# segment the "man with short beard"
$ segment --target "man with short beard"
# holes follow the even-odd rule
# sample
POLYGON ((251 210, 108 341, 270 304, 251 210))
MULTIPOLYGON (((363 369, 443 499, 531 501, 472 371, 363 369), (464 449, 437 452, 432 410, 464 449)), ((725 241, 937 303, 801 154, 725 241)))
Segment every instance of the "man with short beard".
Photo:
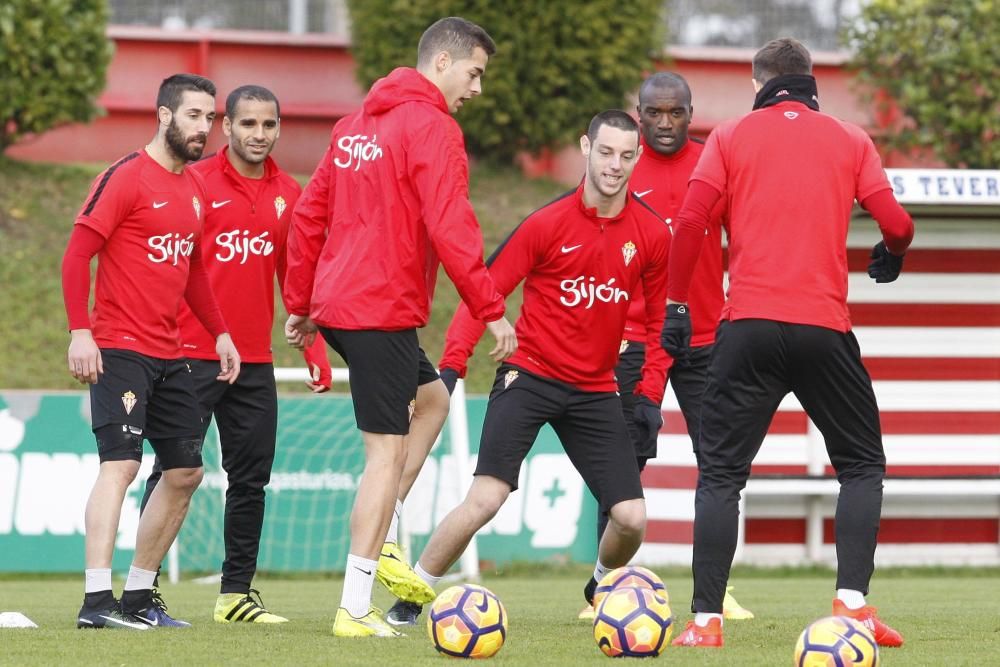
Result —
POLYGON ((189 623, 171 618, 153 596, 152 588, 156 570, 184 520, 192 494, 202 479, 203 428, 192 380, 179 343, 178 305, 183 298, 212 336, 219 365, 216 381, 234 383, 240 372, 240 357, 228 332, 201 260, 200 237, 206 197, 203 182, 184 165, 201 157, 214 117, 215 84, 200 76, 179 73, 162 81, 157 98, 157 134, 145 148, 121 159, 98 176, 75 222, 62 265, 63 294, 72 338, 67 356, 71 376, 90 387, 92 425, 101 466, 85 512, 86 538, 85 596, 76 627, 145 630, 155 627, 189 627, 189 623), (111 563, 123 500, 140 467, 143 439, 148 440, 162 464, 163 477, 139 522, 134 557, 120 602, 112 592, 111 563), (94 310, 89 314, 90 260, 99 256, 94 310))
MULTIPOLYGON (((273 92, 260 86, 246 85, 233 90, 227 98, 222 130, 229 144, 190 168, 204 179, 210 205, 205 206, 203 253, 206 270, 242 359, 240 376, 232 386, 215 381, 218 361, 210 334, 186 305, 182 304, 179 319, 183 352, 189 363, 206 433, 214 415, 218 427, 223 469, 227 475, 224 532, 225 553, 220 590, 213 616, 218 623, 280 623, 288 620, 266 610, 258 592, 250 587, 256 570, 265 506, 265 487, 269 482, 275 451, 278 406, 271 346, 275 275, 283 282, 285 273, 285 242, 291 212, 301 192, 300 186, 269 157, 280 135, 280 105, 273 92)), ((314 377, 308 386, 316 393, 330 389, 331 371, 322 338, 304 353, 314 377)), ((162 476, 158 459, 147 482, 142 505, 143 509, 162 476)))

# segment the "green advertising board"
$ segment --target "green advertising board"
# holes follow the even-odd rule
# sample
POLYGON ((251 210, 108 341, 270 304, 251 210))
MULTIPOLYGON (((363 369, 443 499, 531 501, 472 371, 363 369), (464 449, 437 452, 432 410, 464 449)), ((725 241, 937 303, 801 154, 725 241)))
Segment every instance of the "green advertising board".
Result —
MULTIPOLYGON (((0 572, 77 572, 83 568, 85 505, 99 466, 89 423, 89 400, 83 392, 58 392, 0 391, 0 572)), ((363 449, 349 397, 340 395, 280 397, 278 447, 268 492, 259 566, 262 571, 293 572, 340 571, 349 545, 348 520, 356 486, 363 469, 363 449)), ((596 552, 596 505, 553 434, 546 426, 522 469, 520 488, 478 538, 479 558, 500 565, 513 561, 591 562, 596 552)), ((217 432, 212 428, 204 446, 206 478, 196 492, 177 544, 181 572, 217 572, 224 554, 222 538, 226 481, 221 466, 217 432)), ((413 552, 418 554, 433 528, 464 494, 471 478, 458 476, 446 429, 407 500, 403 518, 413 552)), ((148 444, 139 477, 128 490, 123 508, 113 567, 120 572, 131 563, 143 482, 153 463, 148 444)), ((475 457, 487 399, 474 396, 467 403, 471 456, 475 457)))

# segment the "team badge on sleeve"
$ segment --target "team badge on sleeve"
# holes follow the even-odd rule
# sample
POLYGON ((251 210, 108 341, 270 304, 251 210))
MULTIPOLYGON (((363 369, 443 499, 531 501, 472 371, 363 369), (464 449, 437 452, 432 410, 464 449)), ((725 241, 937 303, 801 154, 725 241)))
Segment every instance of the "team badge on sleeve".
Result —
POLYGON ((193 207, 197 217, 200 221, 201 216, 200 213, 201 208, 199 199, 195 195, 192 199, 193 207))
POLYGON ((505 374, 504 381, 504 385, 505 389, 509 387, 519 376, 519 372, 516 370, 510 370, 505 374))
POLYGON ((279 195, 274 200, 274 205, 276 213, 276 217, 280 219, 287 206, 284 198, 279 195))
POLYGON ((130 414, 135 405, 137 401, 135 394, 131 390, 127 390, 122 396, 122 401, 127 415, 130 414))
POLYGON ((637 251, 636 246, 633 242, 629 241, 623 245, 622 250, 625 265, 628 266, 636 254, 637 251))

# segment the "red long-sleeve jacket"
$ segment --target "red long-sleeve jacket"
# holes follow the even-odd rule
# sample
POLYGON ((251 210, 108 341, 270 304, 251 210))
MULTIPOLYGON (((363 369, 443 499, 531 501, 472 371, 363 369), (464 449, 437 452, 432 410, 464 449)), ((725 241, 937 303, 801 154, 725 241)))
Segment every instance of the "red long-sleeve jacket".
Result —
POLYGON ((450 115, 441 91, 413 68, 399 68, 374 84, 361 109, 338 122, 332 132, 331 143, 294 210, 288 237, 288 267, 284 288, 285 303, 292 314, 309 315, 318 325, 347 330, 400 330, 426 325, 440 262, 476 318, 490 322, 504 315, 504 303, 484 264, 482 235, 468 198, 468 166, 461 129, 450 115))
MULTIPOLYGON (((507 295, 524 279, 524 300, 515 328, 520 346, 508 362, 531 372, 590 391, 617 391, 614 373, 627 312, 633 297, 641 292, 645 296, 648 337, 645 365, 636 392, 661 405, 668 357, 659 345, 659 330, 664 317, 667 280, 666 269, 670 238, 668 228, 647 206, 628 194, 624 209, 614 218, 601 218, 582 201, 582 185, 524 219, 489 260, 489 270, 502 294, 507 295)), ((472 318, 464 303, 459 308, 448 330, 440 367, 456 369, 464 377, 467 361, 485 328, 483 323, 472 318)))

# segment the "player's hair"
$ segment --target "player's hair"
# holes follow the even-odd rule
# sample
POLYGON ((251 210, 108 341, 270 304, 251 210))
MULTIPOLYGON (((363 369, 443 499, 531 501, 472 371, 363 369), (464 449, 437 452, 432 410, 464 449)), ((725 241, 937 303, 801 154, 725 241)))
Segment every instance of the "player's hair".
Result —
POLYGON ((627 113, 623 111, 615 109, 603 111, 594 116, 590 122, 587 133, 588 139, 593 142, 602 126, 607 125, 619 129, 627 131, 639 132, 639 127, 637 122, 627 113))
POLYGON ((651 90, 658 89, 677 89, 682 91, 686 97, 687 101, 687 106, 691 106, 691 92, 688 84, 684 77, 673 72, 660 71, 653 74, 644 80, 640 87, 638 95, 639 105, 643 106, 643 100, 647 98, 651 90))
POLYGON ((273 102, 275 106, 277 115, 280 119, 280 105, 276 96, 267 88, 257 85, 244 85, 235 89, 227 96, 225 108, 225 116, 233 120, 239 102, 243 100, 253 100, 265 102, 273 102))
POLYGON ((195 92, 205 92, 214 98, 216 94, 216 87, 212 81, 202 76, 186 73, 180 73, 168 77, 162 81, 157 94, 157 108, 164 107, 175 113, 181 102, 184 92, 190 91, 195 92))
POLYGON ((752 75, 755 80, 762 84, 777 76, 793 74, 800 75, 810 75, 812 71, 812 63, 810 53, 802 43, 792 38, 781 38, 770 41, 766 44, 754 55, 752 63, 752 75))
POLYGON ((447 17, 437 21, 426 29, 420 39, 417 51, 417 67, 428 66, 434 57, 442 51, 448 52, 453 60, 459 60, 471 57, 476 47, 482 48, 489 57, 496 53, 496 43, 482 27, 461 17, 447 17))

